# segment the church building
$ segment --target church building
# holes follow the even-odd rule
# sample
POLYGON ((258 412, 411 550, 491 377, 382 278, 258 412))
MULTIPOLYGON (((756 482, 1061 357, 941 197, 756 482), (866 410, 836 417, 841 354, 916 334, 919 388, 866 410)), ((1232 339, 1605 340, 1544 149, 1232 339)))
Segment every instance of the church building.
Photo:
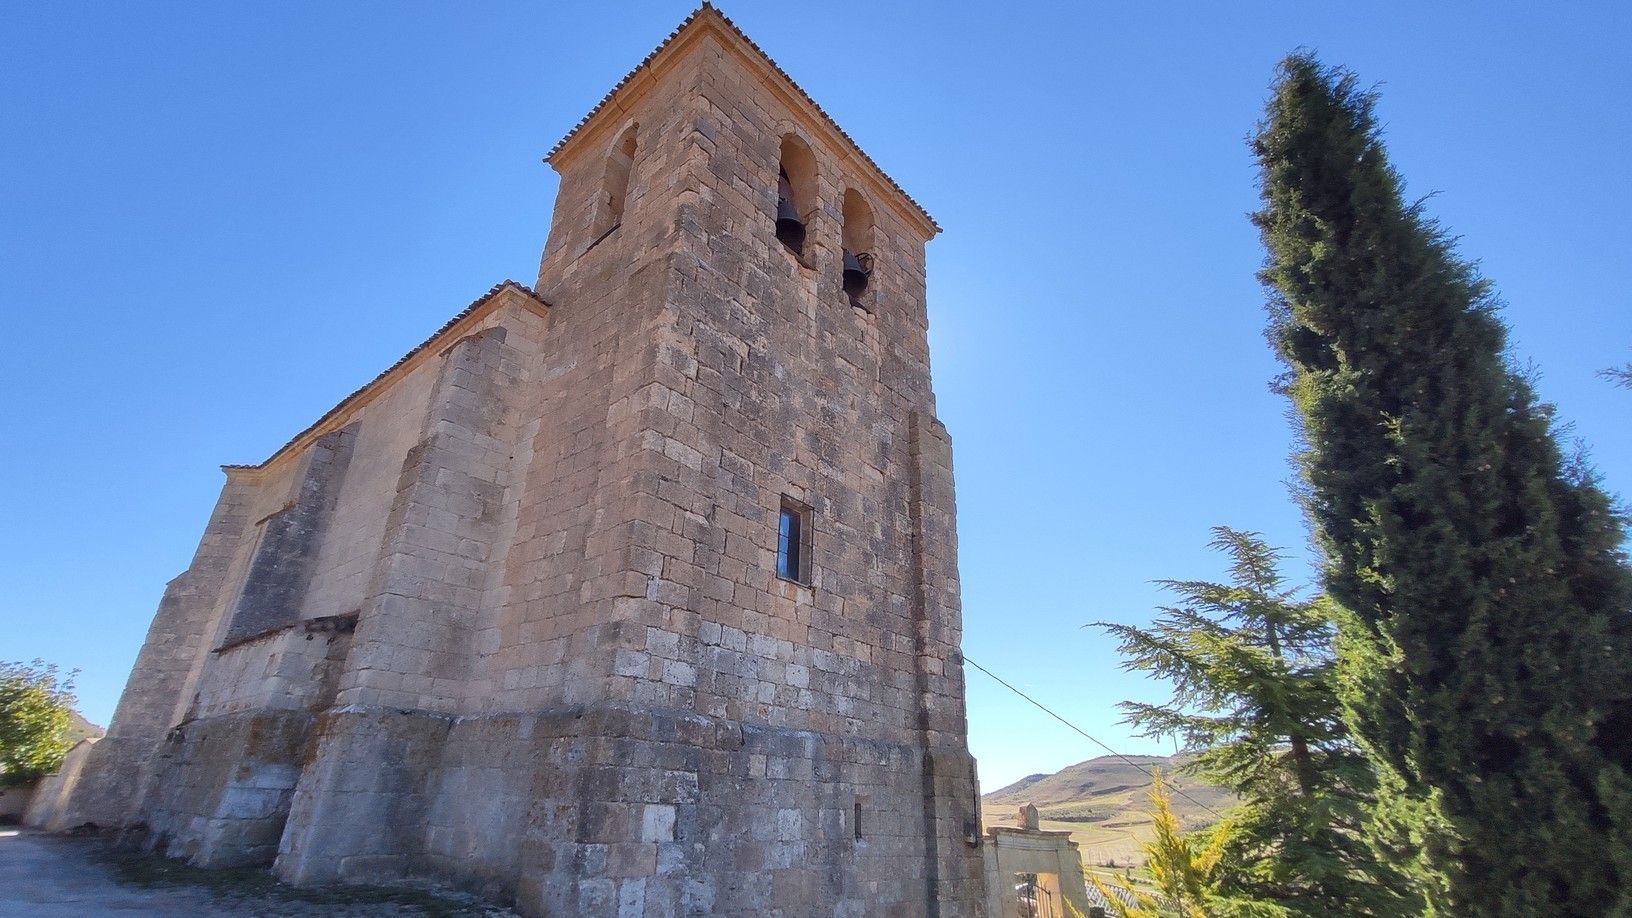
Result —
POLYGON ((511 902, 525 915, 966 916, 987 911, 975 767, 967 749, 951 443, 935 411, 927 338, 925 245, 940 228, 799 86, 721 13, 705 3, 547 154, 561 181, 536 283, 502 282, 262 462, 232 466, 191 565, 168 585, 106 738, 92 748, 52 825, 121 828, 160 851, 202 866, 265 865, 296 885, 435 877, 511 902))

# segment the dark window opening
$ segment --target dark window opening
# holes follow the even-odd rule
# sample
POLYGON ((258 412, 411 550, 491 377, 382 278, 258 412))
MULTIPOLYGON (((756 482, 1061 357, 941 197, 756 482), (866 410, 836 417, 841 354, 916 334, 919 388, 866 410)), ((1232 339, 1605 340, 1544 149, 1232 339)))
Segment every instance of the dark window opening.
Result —
POLYGON ((808 585, 810 579, 810 508, 784 495, 781 505, 779 519, 776 575, 783 579, 808 585))
POLYGON ((862 812, 862 803, 859 799, 854 803, 853 824, 853 832, 855 840, 861 840, 863 836, 861 824, 862 812))

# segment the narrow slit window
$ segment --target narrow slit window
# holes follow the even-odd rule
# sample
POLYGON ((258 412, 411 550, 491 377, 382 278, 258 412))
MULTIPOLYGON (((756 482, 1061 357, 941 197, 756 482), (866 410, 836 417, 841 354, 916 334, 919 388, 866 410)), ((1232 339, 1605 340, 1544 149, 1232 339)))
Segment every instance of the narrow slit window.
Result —
POLYGON ((808 584, 810 571, 809 551, 810 539, 810 508, 784 495, 782 500, 779 514, 776 575, 783 579, 800 583, 808 584))

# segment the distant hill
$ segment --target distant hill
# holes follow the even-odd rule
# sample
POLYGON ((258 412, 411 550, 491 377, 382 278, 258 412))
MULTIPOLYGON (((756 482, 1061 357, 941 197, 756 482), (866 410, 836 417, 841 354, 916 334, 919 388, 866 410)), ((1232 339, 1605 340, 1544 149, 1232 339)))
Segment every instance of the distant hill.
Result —
POLYGON ((1046 774, 1038 773, 1023 778, 1018 781, 999 790, 984 795, 982 799, 1000 802, 1017 801, 1022 804, 1026 802, 1033 802, 1028 798, 1021 800, 1019 796, 1022 791, 1052 777, 1046 774))
POLYGON ((1028 802, 1038 807, 1042 828, 1069 832, 1078 843, 1086 866, 1095 867, 1114 862, 1119 868, 1144 862, 1142 846, 1150 837, 1149 770, 1160 767, 1169 786, 1171 807, 1186 830, 1201 829, 1217 821, 1212 811, 1223 811, 1236 802, 1229 792, 1176 772, 1183 758, 1154 756, 1101 757, 1074 764, 1052 775, 1036 773, 982 797, 982 812, 985 825, 1018 825, 1018 808, 1028 802))
POLYGON ((81 739, 92 738, 99 738, 105 735, 105 729, 90 722, 76 711, 72 711, 70 724, 67 735, 70 743, 78 743, 81 739))

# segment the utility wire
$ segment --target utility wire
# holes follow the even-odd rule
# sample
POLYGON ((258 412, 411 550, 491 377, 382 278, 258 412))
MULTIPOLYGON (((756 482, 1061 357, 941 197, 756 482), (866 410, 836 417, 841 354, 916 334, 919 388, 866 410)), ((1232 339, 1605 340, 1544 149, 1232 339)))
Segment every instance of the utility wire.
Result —
MULTIPOLYGON (((1139 770, 1154 782, 1155 776, 1152 770, 1113 749, 1016 687, 981 665, 964 654, 962 658, 965 662, 984 673, 1000 684, 1112 755, 1139 770)), ((1181 796, 1222 820, 1224 816, 1216 810, 1195 798, 1176 786, 1169 786, 1171 792, 1181 796)))

